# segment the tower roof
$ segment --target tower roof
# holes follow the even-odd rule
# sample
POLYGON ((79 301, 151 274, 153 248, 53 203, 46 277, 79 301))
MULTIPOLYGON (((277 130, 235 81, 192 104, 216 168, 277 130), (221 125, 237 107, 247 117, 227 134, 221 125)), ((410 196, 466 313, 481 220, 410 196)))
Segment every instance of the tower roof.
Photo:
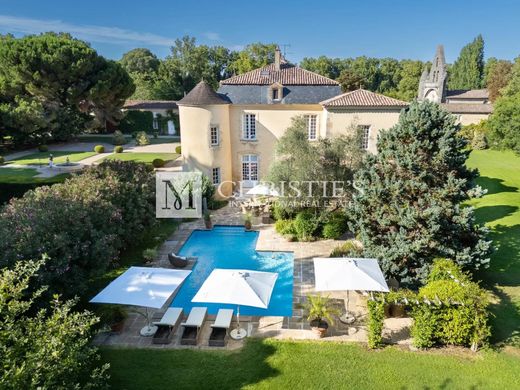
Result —
POLYGON ((202 80, 185 96, 176 103, 179 105, 208 105, 229 104, 230 102, 224 97, 223 97, 214 91, 209 84, 202 80))

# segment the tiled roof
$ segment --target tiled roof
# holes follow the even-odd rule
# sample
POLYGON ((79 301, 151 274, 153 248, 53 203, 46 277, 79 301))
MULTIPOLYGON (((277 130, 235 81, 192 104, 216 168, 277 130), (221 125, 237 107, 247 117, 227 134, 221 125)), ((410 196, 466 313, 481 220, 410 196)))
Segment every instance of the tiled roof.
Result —
POLYGON ((489 97, 489 93, 487 89, 477 89, 475 90, 455 90, 447 91, 446 95, 448 99, 449 98, 472 99, 488 99, 489 97))
POLYGON ((202 80, 185 96, 181 100, 177 101, 178 105, 206 105, 229 104, 229 100, 219 94, 213 90, 209 84, 202 80))
POLYGON ((348 92, 343 94, 321 102, 321 104, 326 107, 405 107, 409 105, 409 103, 379 94, 363 89, 359 89, 354 91, 348 92))
POLYGON ((162 110, 177 109, 177 101, 159 100, 126 100, 122 108, 129 110, 152 110, 156 109, 158 110, 162 110))
POLYGON ((271 64, 240 75, 234 76, 228 79, 221 81, 221 85, 270 85, 275 83, 279 83, 283 85, 339 85, 339 83, 333 80, 289 63, 281 63, 279 71, 276 69, 275 64, 271 64))
POLYGON ((479 114, 491 114, 493 111, 493 104, 471 103, 444 103, 440 105, 450 112, 456 114, 470 113, 479 114))

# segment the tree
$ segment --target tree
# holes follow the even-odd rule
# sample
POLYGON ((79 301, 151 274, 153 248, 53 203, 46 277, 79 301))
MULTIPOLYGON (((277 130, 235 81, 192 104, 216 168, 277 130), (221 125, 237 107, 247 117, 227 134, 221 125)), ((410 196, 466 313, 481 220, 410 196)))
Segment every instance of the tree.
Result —
POLYGON ((520 57, 517 57, 512 67, 508 84, 500 90, 501 96, 495 101, 493 114, 490 117, 488 124, 489 130, 487 136, 490 146, 496 148, 504 148, 511 149, 520 154, 520 57))
POLYGON ((325 56, 321 56, 317 58, 312 58, 306 57, 301 61, 300 66, 302 68, 310 71, 324 76, 333 79, 338 79, 338 78, 344 69, 344 63, 341 59, 337 58, 330 58, 325 56))
POLYGON ((473 208, 461 206, 476 192, 472 183, 478 172, 466 169, 465 162, 469 153, 465 148, 467 142, 458 135, 459 129, 455 117, 431 102, 413 102, 407 110, 402 113, 397 124, 389 130, 381 133, 377 143, 378 155, 367 155, 362 167, 355 177, 357 192, 347 213, 351 218, 351 226, 358 235, 364 246, 365 255, 378 258, 387 277, 394 277, 405 285, 416 285, 424 280, 435 257, 450 257, 467 270, 475 270, 488 266, 491 242, 486 240, 486 229, 474 223, 473 208))
POLYGON ((341 86, 342 92, 348 92, 353 91, 362 87, 364 83, 364 79, 361 75, 354 73, 352 70, 346 69, 341 72, 341 73, 337 79, 341 86))
POLYGON ((477 89, 482 87, 484 71, 484 41, 481 35, 478 35, 473 41, 462 48, 458 58, 450 69, 450 73, 448 82, 449 88, 455 90, 460 89, 462 90, 477 89))
POLYGON ((283 196, 290 201, 308 201, 315 204, 307 207, 318 209, 323 205, 330 204, 333 208, 332 195, 338 196, 335 200, 349 201, 352 191, 350 187, 354 173, 360 166, 364 151, 361 147, 361 132, 355 127, 349 130, 349 134, 332 138, 320 139, 316 142, 308 140, 307 123, 303 117, 299 116, 293 118, 291 126, 287 129, 276 145, 276 159, 271 165, 267 179, 279 187, 284 183, 283 196), (343 195, 333 193, 332 182, 342 182, 343 195), (329 183, 324 192, 323 182, 329 183), (312 193, 309 192, 309 184, 312 188, 312 193), (288 182, 292 182, 291 187, 288 182))
POLYGON ((131 95, 134 87, 131 79, 119 65, 100 56, 89 45, 66 34, 47 33, 40 35, 30 35, 22 38, 4 37, 0 46, 0 114, 4 131, 13 138, 16 144, 43 142, 47 139, 64 140, 93 126, 104 126, 106 120, 117 120, 120 109, 125 99, 131 95))
POLYGON ((511 77, 513 65, 510 61, 504 60, 497 60, 489 69, 488 75, 486 79, 486 84, 489 94, 490 101, 493 102, 499 97, 503 88, 507 86, 511 77))
POLYGON ((136 48, 124 54, 119 62, 128 73, 147 74, 156 73, 160 65, 160 61, 155 54, 152 53, 149 49, 143 48, 136 48))
POLYGON ((422 61, 406 60, 402 60, 401 63, 400 79, 397 86, 397 91, 393 94, 393 97, 406 101, 410 101, 417 97, 417 94, 420 78, 425 65, 422 61))
POLYGON ((242 50, 238 52, 238 53, 230 65, 230 72, 236 74, 241 74, 267 65, 274 62, 274 58, 275 50, 278 46, 274 43, 266 44, 258 42, 258 43, 249 44, 242 50))
POLYGON ((29 284, 37 277, 37 272, 43 262, 17 262, 12 270, 4 269, 0 271, 0 341, 0 354, 2 358, 0 369, 0 388, 5 389, 83 389, 106 388, 108 365, 99 365, 100 357, 96 349, 90 343, 92 328, 98 321, 90 312, 73 312, 74 301, 62 302, 55 296, 49 309, 38 309, 33 306, 41 291, 28 295, 29 284))

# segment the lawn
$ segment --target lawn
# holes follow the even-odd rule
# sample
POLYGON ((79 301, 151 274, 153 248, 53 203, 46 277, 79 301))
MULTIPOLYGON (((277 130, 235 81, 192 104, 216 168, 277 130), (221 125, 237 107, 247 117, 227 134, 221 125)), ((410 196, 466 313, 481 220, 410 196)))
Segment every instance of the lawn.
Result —
POLYGON ((520 158, 511 152, 487 150, 483 151, 473 151, 468 161, 468 166, 479 169, 480 173, 478 183, 489 192, 482 198, 471 202, 476 209, 477 222, 486 224, 491 230, 491 236, 497 249, 492 255, 490 267, 481 275, 486 287, 492 290, 496 295, 499 301, 492 306, 492 311, 495 316, 492 320, 493 326, 493 341, 500 343, 507 343, 520 346, 520 158))
POLYGON ((163 160, 167 162, 170 161, 175 160, 179 155, 175 153, 141 153, 125 152, 123 153, 119 153, 108 156, 104 159, 116 159, 124 161, 133 161, 146 163, 151 164, 153 160, 158 158, 163 160))
POLYGON ((52 154, 54 158, 54 163, 65 163, 68 156, 70 162, 77 162, 92 156, 96 154, 95 152, 88 152, 66 151, 49 151, 47 152, 41 152, 33 153, 17 159, 8 161, 5 164, 29 165, 48 165, 49 159, 49 155, 52 154))
POLYGON ((428 352, 408 352, 391 346, 379 351, 370 351, 360 345, 329 342, 298 342, 250 339, 242 350, 233 352, 189 350, 102 349, 103 359, 111 364, 111 384, 114 389, 201 389, 205 388, 222 389, 379 389, 442 389, 446 388, 505 389, 520 388, 520 357, 507 354, 487 351, 475 355, 468 352, 450 353, 428 352))

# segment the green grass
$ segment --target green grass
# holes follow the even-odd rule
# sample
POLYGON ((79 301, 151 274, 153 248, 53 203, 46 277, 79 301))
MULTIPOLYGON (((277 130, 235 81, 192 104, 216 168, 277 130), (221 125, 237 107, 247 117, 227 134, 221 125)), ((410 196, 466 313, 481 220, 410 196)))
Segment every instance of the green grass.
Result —
POLYGON ((408 352, 392 346, 379 351, 370 351, 360 345, 329 342, 298 342, 250 339, 242 350, 233 352, 189 350, 102 349, 103 359, 111 364, 111 385, 117 389, 201 389, 205 388, 222 389, 389 389, 507 389, 520 388, 520 357, 504 353, 490 352, 449 354, 436 352, 408 352))
POLYGON ((490 236, 497 250, 492 255, 490 267, 481 275, 486 287, 492 290, 499 300, 491 306, 494 316, 492 320, 493 330, 493 341, 500 343, 507 343, 520 346, 520 157, 508 151, 498 151, 486 150, 472 152, 468 161, 468 166, 479 169, 480 173, 478 183, 489 192, 481 199, 474 200, 472 204, 475 208, 476 217, 478 222, 486 224, 491 230, 490 236))
POLYGON ((70 174, 62 174, 49 178, 43 178, 35 177, 38 173, 37 169, 31 168, 15 168, 5 167, 0 169, 0 183, 19 184, 45 184, 49 183, 62 182, 70 174))
POLYGON ((175 153, 143 153, 123 152, 125 153, 112 154, 104 159, 116 159, 124 161, 133 161, 146 163, 151 164, 154 159, 158 158, 162 159, 167 162, 176 159, 179 155, 175 153))
POLYGON ((54 158, 54 164, 65 163, 67 156, 71 162, 77 162, 92 156, 96 154, 95 152, 87 152, 65 151, 49 151, 47 152, 41 152, 33 153, 17 159, 8 161, 5 164, 29 165, 48 165, 49 159, 49 155, 52 154, 54 158))

